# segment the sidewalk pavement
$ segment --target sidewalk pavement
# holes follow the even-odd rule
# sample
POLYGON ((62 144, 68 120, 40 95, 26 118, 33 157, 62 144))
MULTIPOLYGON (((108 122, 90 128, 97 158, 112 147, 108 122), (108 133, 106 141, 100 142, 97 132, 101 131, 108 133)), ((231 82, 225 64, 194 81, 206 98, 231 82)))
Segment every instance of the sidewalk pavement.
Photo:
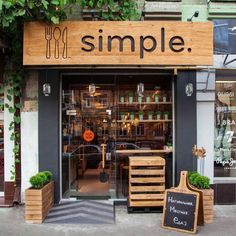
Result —
MULTIPOLYGON (((161 223, 162 214, 154 213, 142 213, 128 214, 125 206, 116 206, 116 223, 111 225, 105 225, 71 224, 30 224, 24 223, 24 207, 20 206, 15 208, 0 208, 0 236, 90 236, 94 235, 101 236, 146 236, 185 235, 189 235, 185 233, 180 233, 163 229, 160 227, 161 223)), ((236 236, 236 205, 230 205, 218 206, 220 205, 214 207, 215 216, 214 218, 214 222, 210 224, 205 224, 205 226, 198 227, 198 231, 197 235, 210 236, 210 235, 219 236, 236 236)))

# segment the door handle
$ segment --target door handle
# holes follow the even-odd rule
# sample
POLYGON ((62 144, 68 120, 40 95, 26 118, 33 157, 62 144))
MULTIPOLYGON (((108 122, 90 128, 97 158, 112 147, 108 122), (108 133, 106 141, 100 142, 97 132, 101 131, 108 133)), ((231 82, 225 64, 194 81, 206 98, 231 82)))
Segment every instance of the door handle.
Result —
POLYGON ((102 150, 102 167, 104 170, 105 166, 105 150, 106 144, 101 144, 102 150))

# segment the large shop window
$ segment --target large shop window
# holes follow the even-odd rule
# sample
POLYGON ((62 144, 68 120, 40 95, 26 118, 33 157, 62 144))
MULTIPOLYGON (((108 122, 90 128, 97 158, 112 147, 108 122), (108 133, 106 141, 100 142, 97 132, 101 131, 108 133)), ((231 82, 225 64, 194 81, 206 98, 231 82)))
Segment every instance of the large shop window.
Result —
POLYGON ((172 76, 168 74, 160 75, 136 75, 132 76, 98 75, 64 75, 62 83, 62 188, 63 198, 73 197, 82 198, 126 198, 128 194, 128 176, 129 164, 128 160, 130 156, 163 156, 166 160, 166 186, 172 186, 172 116, 172 76), (100 177, 107 175, 106 181, 100 177))
POLYGON ((216 87, 215 115, 215 129, 214 152, 214 177, 236 177, 236 77, 234 78, 230 73, 224 74, 223 72, 219 72, 217 76, 216 87))
MULTIPOLYGON (((4 191, 4 131, 4 123, 3 125, 4 119, 4 110, 0 108, 0 193, 4 191)), ((4 98, 3 94, 0 94, 0 107, 3 107, 4 102, 4 98)))

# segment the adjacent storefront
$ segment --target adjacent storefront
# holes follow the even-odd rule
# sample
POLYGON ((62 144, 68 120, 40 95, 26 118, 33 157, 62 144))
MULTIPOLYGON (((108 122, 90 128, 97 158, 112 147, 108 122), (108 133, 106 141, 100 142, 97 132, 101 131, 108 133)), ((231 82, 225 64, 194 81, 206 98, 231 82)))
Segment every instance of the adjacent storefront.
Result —
POLYGON ((163 156, 166 161, 166 187, 172 187, 178 180, 178 176, 181 170, 196 170, 197 164, 191 153, 192 147, 196 142, 196 66, 212 65, 213 61, 212 39, 202 44, 202 37, 212 38, 212 23, 152 22, 97 22, 64 22, 56 27, 34 22, 25 24, 24 41, 24 65, 30 69, 38 71, 38 122, 39 170, 49 169, 54 173, 56 202, 63 198, 101 198, 126 199, 128 191, 128 156, 163 156))

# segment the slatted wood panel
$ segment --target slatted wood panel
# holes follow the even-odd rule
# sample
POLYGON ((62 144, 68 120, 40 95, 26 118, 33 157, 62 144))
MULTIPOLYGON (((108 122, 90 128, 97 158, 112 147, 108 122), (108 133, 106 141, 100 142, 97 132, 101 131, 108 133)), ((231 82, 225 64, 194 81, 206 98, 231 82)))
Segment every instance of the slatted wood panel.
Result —
POLYGON ((165 180, 165 159, 158 156, 133 156, 129 158, 129 207, 156 207, 163 206, 164 202, 165 180))
POLYGON ((204 65, 213 65, 213 26, 212 22, 199 22, 139 21, 68 21, 64 21, 57 25, 50 25, 39 22, 27 22, 24 26, 24 41, 23 64, 26 65, 122 65, 204 65), (203 38, 208 39, 203 42, 203 38))
POLYGON ((204 218, 204 222, 207 223, 212 223, 213 221, 214 214, 213 210, 214 202, 214 190, 212 189, 204 189, 203 191, 202 189, 203 195, 203 206, 204 218))
POLYGON ((54 199, 54 182, 50 182, 45 186, 41 189, 37 190, 33 189, 27 189, 25 192, 25 221, 28 223, 42 223, 46 217, 49 211, 53 205, 54 199))

